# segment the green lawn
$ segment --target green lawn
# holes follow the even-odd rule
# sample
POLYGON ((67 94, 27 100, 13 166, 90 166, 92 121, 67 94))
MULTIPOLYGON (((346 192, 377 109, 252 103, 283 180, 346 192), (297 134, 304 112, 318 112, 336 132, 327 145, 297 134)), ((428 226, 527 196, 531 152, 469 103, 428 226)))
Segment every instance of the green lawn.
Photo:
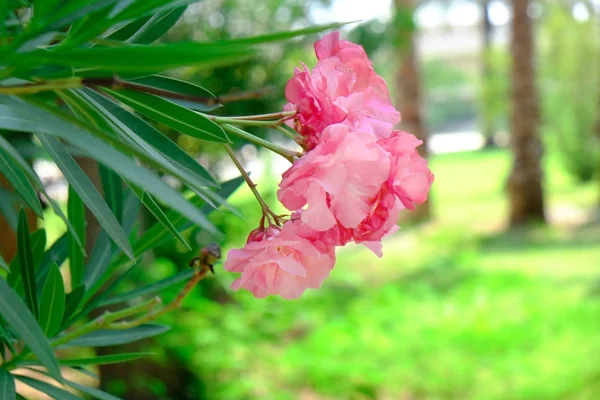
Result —
MULTIPOLYGON (((555 226, 534 228, 526 232, 503 233, 507 210, 502 186, 511 163, 507 152, 499 151, 437 156, 431 165, 436 175, 433 195, 436 219, 428 224, 403 230, 385 243, 383 260, 355 245, 340 251, 336 268, 321 290, 312 291, 296 302, 275 298, 256 300, 246 293, 233 294, 234 303, 219 304, 198 298, 187 303, 192 309, 176 318, 181 327, 163 339, 201 375, 208 398, 341 399, 600 399, 600 226, 596 223, 581 224, 580 216, 594 209, 599 191, 594 184, 583 186, 573 183, 552 159, 546 163, 548 200, 555 226), (178 344, 189 343, 184 349, 178 344)), ((245 211, 255 209, 244 189, 231 200, 245 211)), ((226 286, 234 277, 221 272, 217 278, 226 286)))

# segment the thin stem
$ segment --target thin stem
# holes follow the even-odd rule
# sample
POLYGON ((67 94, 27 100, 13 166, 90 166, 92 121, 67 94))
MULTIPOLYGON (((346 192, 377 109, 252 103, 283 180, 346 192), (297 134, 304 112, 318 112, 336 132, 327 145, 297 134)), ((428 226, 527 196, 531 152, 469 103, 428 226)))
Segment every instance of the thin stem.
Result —
POLYGON ((0 94, 16 95, 33 94, 45 91, 56 90, 62 90, 83 87, 82 79, 78 78, 69 78, 67 79, 61 79, 40 83, 30 83, 22 85, 18 85, 0 86, 0 94))
POLYGON ((180 307, 183 300, 193 289, 197 284, 199 282, 206 277, 209 271, 209 266, 202 264, 200 270, 196 270, 196 272, 174 299, 167 305, 159 309, 154 309, 145 315, 130 321, 122 322, 117 322, 106 325, 106 329, 113 329, 117 330, 128 329, 136 327, 154 320, 163 315, 180 307))
POLYGON ((268 205, 264 200, 256 188, 257 185, 254 183, 229 145, 225 144, 224 147, 226 151, 230 157, 237 168, 259 203, 262 211, 263 216, 267 218, 270 222, 272 218, 279 225, 279 217, 272 211, 268 205))
POLYGON ((278 125, 274 127, 274 128, 293 140, 296 141, 297 137, 297 135, 284 127, 285 126, 279 125, 278 125))
POLYGON ((300 154, 267 141, 263 139, 253 135, 241 129, 236 127, 229 124, 222 124, 222 128, 229 133, 233 134, 255 144, 268 149, 280 155, 285 158, 291 163, 293 162, 294 158, 300 156, 300 154))
POLYGON ((161 301, 157 298, 153 298, 137 305, 114 312, 107 311, 98 317, 75 330, 63 336, 61 336, 52 341, 52 346, 55 347, 62 345, 82 336, 108 326, 111 323, 117 320, 145 312, 147 312, 161 301))

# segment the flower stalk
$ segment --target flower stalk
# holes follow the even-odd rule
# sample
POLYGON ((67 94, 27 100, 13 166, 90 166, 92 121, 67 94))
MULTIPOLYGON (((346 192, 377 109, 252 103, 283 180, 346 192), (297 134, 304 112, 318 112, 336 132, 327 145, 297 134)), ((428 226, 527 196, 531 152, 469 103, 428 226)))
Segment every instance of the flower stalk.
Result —
POLYGON ((288 160, 291 164, 298 157, 302 154, 298 153, 280 146, 253 135, 239 128, 227 123, 221 125, 224 130, 229 133, 235 135, 248 141, 259 146, 263 147, 276 153, 288 160))

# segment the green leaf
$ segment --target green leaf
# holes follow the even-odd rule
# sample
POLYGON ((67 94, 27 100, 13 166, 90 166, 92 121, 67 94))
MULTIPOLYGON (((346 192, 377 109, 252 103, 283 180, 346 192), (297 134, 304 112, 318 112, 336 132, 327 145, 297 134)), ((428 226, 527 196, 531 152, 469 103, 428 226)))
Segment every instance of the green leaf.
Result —
MULTIPOLYGON (((75 366, 98 365, 105 365, 116 364, 136 360, 148 356, 154 355, 156 353, 148 352, 138 352, 136 353, 126 353, 105 355, 86 358, 64 359, 58 359, 59 364, 63 366, 69 366, 73 367, 75 366)), ((20 366, 32 366, 39 365, 39 362, 35 361, 24 361, 17 364, 20 366)))
POLYGON ((89 89, 83 90, 83 96, 89 98, 94 104, 98 108, 103 111, 106 115, 110 115, 119 121, 134 133, 166 157, 177 167, 178 165, 187 169, 193 175, 187 182, 196 186, 210 186, 219 187, 213 177, 202 166, 180 147, 164 134, 142 119, 124 109, 111 100, 89 89))
POLYGON ((177 8, 157 13, 151 16, 134 20, 109 36, 109 39, 126 41, 130 43, 147 44, 153 43, 169 30, 179 19, 188 6, 183 6, 177 8))
POLYGON ((0 257, 0 268, 4 269, 5 271, 10 272, 10 270, 6 262, 2 256, 1 254, 0 257))
MULTIPOLYGON (((46 233, 44 229, 40 229, 30 234, 30 243, 32 255, 33 265, 36 270, 44 254, 46 242, 46 233)), ((7 280, 10 286, 14 288, 19 294, 25 294, 25 289, 23 285, 23 277, 21 271, 21 266, 19 257, 17 256, 11 261, 10 268, 11 272, 9 275, 7 280)))
POLYGON ((59 332, 65 309, 65 295, 63 279, 58 267, 55 263, 51 268, 47 277, 42 293, 40 308, 40 313, 39 322, 47 337, 53 337, 59 332))
POLYGON ((56 359, 48 341, 36 320, 24 303, 14 290, 8 286, 5 280, 0 277, 0 292, 3 296, 0 296, 0 314, 10 326, 14 332, 18 334, 39 360, 47 369, 50 375, 59 381, 62 381, 60 370, 56 359))
POLYGON ((43 213, 39 199, 32 185, 16 162, 11 158, 9 156, 4 149, 0 148, 0 171, 16 190, 28 206, 35 212, 37 216, 43 219, 43 213))
POLYGON ((100 164, 99 163, 98 168, 104 195, 105 198, 109 207, 113 212, 119 222, 122 222, 123 218, 123 185, 121 179, 118 174, 115 173, 104 165, 100 164))
POLYGON ((25 211, 21 209, 19 214, 18 233, 18 256, 21 274, 23 281, 26 302, 33 315, 37 318, 38 314, 38 308, 35 275, 35 269, 32 250, 30 240, 28 221, 25 211))
POLYGON ((207 118, 193 111, 172 102, 150 94, 126 90, 127 91, 115 91, 104 87, 105 91, 125 104, 131 107, 145 116, 172 128, 180 132, 199 139, 225 143, 229 142, 228 137, 220 126, 207 118))
POLYGON ((91 396, 96 399, 103 400, 121 400, 121 399, 108 393, 93 387, 90 387, 79 384, 79 383, 68 380, 65 382, 70 386, 86 394, 91 396))
MULTIPOLYGON (((156 224, 148 229, 133 246, 135 254, 141 254, 149 249, 154 248, 160 244, 169 240, 170 238, 166 233, 165 228, 161 225, 156 224)), ((169 211, 166 215, 179 232, 183 232, 193 226, 191 222, 181 215, 174 211, 169 211)), ((220 190, 216 192, 222 197, 226 198, 238 188, 243 182, 243 177, 238 177, 222 184, 220 190)), ((211 211, 211 207, 206 204, 200 197, 194 197, 189 200, 196 206, 199 207, 202 211, 207 213, 211 211)))
POLYGON ((230 46, 251 45, 256 45, 275 42, 282 41, 301 36, 318 33, 328 30, 336 29, 351 22, 347 22, 345 23, 333 23, 322 25, 317 25, 306 28, 272 33, 262 35, 238 38, 234 39, 224 40, 217 42, 213 42, 214 44, 230 46))
POLYGON ((187 280, 193 276, 194 272, 192 269, 183 271, 175 275, 157 282, 151 285, 116 296, 100 303, 99 306, 105 306, 125 302, 139 297, 152 295, 179 283, 187 280))
POLYGON ((68 192, 68 201, 67 203, 68 217, 76 232, 77 238, 70 235, 69 244, 69 267, 71 275, 71 283, 74 288, 81 284, 84 270, 84 254, 80 247, 76 244, 79 242, 85 242, 85 227, 86 223, 85 214, 85 208, 81 199, 78 195, 73 186, 69 185, 68 192))
POLYGON ((113 252, 108 235, 103 232, 97 238, 91 253, 86 269, 85 282, 86 288, 91 288, 101 275, 102 276, 108 267, 113 256, 113 252))
POLYGON ((16 399, 16 389, 13 377, 8 371, 4 369, 0 369, 0 399, 7 400, 12 400, 16 399))
POLYGON ((157 88, 163 92, 154 94, 167 98, 173 102, 185 107, 199 111, 205 112, 212 111, 221 106, 218 102, 216 96, 206 89, 200 86, 180 80, 159 75, 153 75, 144 77, 132 79, 130 82, 144 86, 148 88, 157 88))
POLYGON ((99 330, 68 342, 68 346, 87 347, 103 347, 126 344, 161 334, 169 330, 170 328, 163 325, 148 324, 125 330, 99 330))
POLYGON ((150 46, 130 45, 125 45, 117 47, 101 47, 97 46, 92 48, 67 50, 61 51, 38 50, 18 55, 19 62, 28 65, 39 63, 77 67, 81 67, 115 73, 134 73, 139 75, 149 73, 156 73, 175 68, 190 66, 210 68, 242 62, 256 55, 255 50, 248 46, 239 46, 223 44, 217 45, 203 43, 185 42, 167 44, 158 44, 150 46))
POLYGON ((56 264, 59 268, 63 264, 67 257, 69 249, 68 247, 69 243, 69 233, 65 233, 57 240, 51 246, 44 254, 40 263, 36 271, 36 285, 38 288, 38 294, 41 295, 41 289, 46 281, 47 276, 52 265, 56 264))
POLYGON ((75 313, 80 305, 85 293, 85 286, 82 285, 76 288, 66 295, 65 302, 65 309, 63 317, 62 326, 60 327, 64 327, 65 323, 68 322, 69 318, 75 313))
MULTIPOLYGON (((33 183, 37 190, 44 194, 45 197, 49 202, 54 211, 63 221, 70 233, 75 234, 75 230, 65 215, 60 207, 48 194, 42 182, 35 172, 31 167, 19 153, 5 138, 0 135, 0 147, 4 149, 8 154, 21 168, 33 183)), ((80 241, 76 244, 84 251, 84 244, 80 241)), ((2 117, 2 111, 0 111, 0 120, 2 117)))
MULTIPOLYGON (((31 127, 33 131, 52 134, 67 140, 88 153, 93 158, 111 167, 125 178, 146 190, 162 202, 171 206, 213 235, 220 235, 216 229, 197 208, 193 206, 176 191, 170 187, 154 174, 136 164, 134 160, 115 150, 112 146, 122 146, 123 144, 83 123, 62 114, 58 117, 50 113, 58 111, 51 111, 42 103, 38 103, 34 106, 23 103, 16 99, 6 96, 0 96, 0 103, 5 102, 10 103, 10 107, 0 104, 0 128, 18 130, 31 127), (103 140, 89 134, 89 130, 103 140)), ((133 152, 134 148, 128 147, 128 151, 133 152)))
POLYGON ((106 203, 86 174, 54 136, 38 133, 37 135, 43 145, 57 164, 60 169, 69 183, 95 217, 103 229, 109 234, 112 239, 129 257, 133 259, 133 253, 127 237, 119 223, 106 203))
POLYGON ((118 0, 92 0, 90 1, 71 1, 66 4, 52 9, 53 12, 43 18, 38 19, 34 18, 33 23, 40 27, 38 29, 47 31, 61 28, 93 12, 110 6, 118 0))
POLYGON ((18 380, 31 387, 39 391, 48 395, 52 398, 56 400, 81 400, 80 398, 69 392, 56 386, 50 384, 36 379, 20 375, 14 375, 18 380))
POLYGON ((135 193, 147 209, 153 214, 160 224, 166 228, 168 232, 172 235, 190 251, 192 250, 187 242, 180 234, 173 225, 164 212, 158 204, 153 198, 153 197, 146 192, 132 185, 130 185, 131 190, 135 193))

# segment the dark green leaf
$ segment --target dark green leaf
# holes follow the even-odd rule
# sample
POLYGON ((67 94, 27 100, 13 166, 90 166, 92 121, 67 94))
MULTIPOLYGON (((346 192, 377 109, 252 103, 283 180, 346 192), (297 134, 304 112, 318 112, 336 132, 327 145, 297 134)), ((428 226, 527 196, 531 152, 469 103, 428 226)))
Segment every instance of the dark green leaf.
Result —
POLYGON ((70 235, 69 244, 69 267, 71 274, 71 283, 74 288, 82 284, 84 268, 84 255, 82 250, 77 244, 79 241, 85 243, 85 227, 86 223, 85 214, 85 208, 83 202, 75 190, 73 186, 70 185, 68 189, 68 203, 67 205, 68 217, 75 230, 77 237, 70 235))
POLYGON ((125 104, 131 107, 145 116, 172 128, 180 132, 199 139, 227 143, 229 142, 228 137, 220 126, 207 118, 193 111, 164 99, 150 94, 132 91, 116 91, 104 88, 104 90, 125 104))
POLYGON ((0 171, 16 190, 24 201, 26 202, 39 217, 43 219, 43 213, 39 199, 32 185, 16 162, 10 157, 4 149, 0 147, 0 171))
MULTIPOLYGON (((39 229, 30 235, 30 242, 32 254, 33 265, 36 270, 44 254, 46 242, 46 233, 44 229, 39 229)), ((23 278, 21 271, 20 261, 18 256, 11 261, 10 267, 11 273, 8 277, 7 282, 20 294, 24 293, 23 278)))
POLYGON ((37 135, 43 145, 60 168, 69 183, 77 193, 88 208, 96 218, 102 227, 110 236, 115 243, 131 258, 133 258, 132 250, 127 237, 119 223, 110 209, 89 178, 54 136, 38 133, 37 135))
POLYGON ((75 49, 68 51, 58 51, 38 50, 27 53, 20 54, 19 61, 23 63, 43 63, 68 66, 92 68, 98 71, 109 71, 115 73, 124 73, 128 72, 137 74, 156 73, 175 68, 187 66, 194 66, 206 68, 234 64, 248 59, 256 54, 255 50, 248 46, 218 45, 189 42, 168 44, 159 44, 150 46, 132 45, 125 45, 117 47, 96 47, 85 49, 75 49))
POLYGON ((193 178, 191 182, 197 186, 218 186, 214 179, 200 164, 168 137, 148 123, 135 115, 130 113, 111 100, 91 90, 87 89, 83 91, 83 96, 87 96, 93 102, 95 106, 117 119, 138 136, 165 156, 171 161, 187 169, 193 174, 193 178))
POLYGON ((169 327, 162 325, 148 324, 125 330, 99 330, 68 342, 68 346, 89 347, 102 347, 126 344, 161 334, 169 330, 169 327))
MULTIPOLYGON (((0 135, 0 147, 4 149, 18 164, 34 184, 37 190, 44 194, 45 197, 49 202, 54 211, 64 222, 70 232, 74 235, 75 230, 65 215, 60 207, 48 194, 43 184, 35 172, 31 167, 7 140, 0 135)), ((84 246, 82 242, 77 242, 78 246, 83 250, 84 246)), ((0 120, 2 113, 0 110, 0 120)))
POLYGON ((13 377, 8 371, 4 369, 0 369, 0 399, 5 400, 12 400, 16 398, 16 389, 13 377))
POLYGON ((160 224, 166 228, 168 232, 172 235, 190 251, 192 250, 187 242, 180 234, 173 225, 164 212, 155 200, 146 192, 132 185, 130 185, 131 190, 135 193, 147 209, 153 214, 160 224))
POLYGON ((69 233, 65 233, 57 240, 51 246, 44 254, 40 263, 36 271, 36 284, 38 288, 38 294, 41 295, 41 289, 43 286, 49 271, 52 265, 55 264, 59 267, 63 264, 67 257, 68 253, 69 233))
POLYGON ((19 214, 18 235, 18 256, 20 268, 24 289, 26 302, 34 317, 38 317, 38 308, 35 275, 35 269, 32 250, 30 240, 28 221, 25 211, 21 209, 19 214))
POLYGON ((105 306, 125 302, 139 297, 152 295, 172 286, 189 279, 194 273, 192 269, 183 271, 175 275, 157 282, 149 286, 116 296, 100 303, 99 306, 105 306))
POLYGON ((130 82, 151 88, 157 88, 167 93, 158 93, 161 97, 165 97, 173 102, 188 108, 205 112, 212 111, 220 106, 216 97, 211 92, 200 86, 180 80, 159 75, 153 75, 134 79, 130 82))
MULTIPOLYGON (((103 365, 107 365, 121 363, 136 360, 148 356, 153 355, 156 353, 146 352, 140 352, 136 353, 128 353, 114 354, 92 357, 87 358, 65 359, 58 359, 59 364, 63 366, 70 366, 103 365)), ((24 361, 17 364, 20 366, 32 366, 39 365, 39 362, 35 361, 24 361)))
POLYGON ((96 240, 86 267, 85 281, 86 289, 92 287, 95 283, 104 273, 108 267, 113 256, 113 252, 109 238, 103 231, 96 240))
POLYGON ((59 332, 65 309, 65 295, 63 279, 57 265, 55 263, 51 268, 48 275, 43 289, 40 306, 40 313, 39 322, 47 337, 53 337, 59 332))
POLYGON ((45 30, 54 30, 70 24, 75 21, 93 12, 110 6, 118 0, 92 0, 90 1, 71 1, 67 3, 67 5, 52 9, 54 10, 47 18, 43 18, 42 21, 34 20, 38 25, 43 26, 45 30))
MULTIPOLYGON (((160 244, 165 242, 170 239, 163 226, 157 224, 148 229, 133 246, 135 254, 141 254, 149 249, 154 248, 160 244)), ((191 222, 176 212, 170 210, 166 215, 179 232, 183 232, 193 226, 191 222)), ((243 177, 238 177, 222 184, 220 190, 216 192, 222 197, 227 198, 232 193, 243 183, 243 177)), ((200 197, 194 197, 189 200, 196 206, 199 207, 202 211, 207 213, 211 211, 211 207, 206 204, 200 197)))
POLYGON ((62 380, 58 363, 47 339, 34 317, 14 290, 0 277, 0 308, 0 313, 14 331, 18 334, 46 368, 51 376, 60 381, 62 380))
MULTIPOLYGON (((201 213, 177 192, 170 187, 154 174, 136 164, 134 160, 115 150, 109 143, 115 146, 121 144, 86 125, 84 129, 79 128, 83 123, 62 114, 58 117, 50 113, 41 102, 34 107, 7 96, 0 96, 0 103, 4 101, 10 103, 11 107, 0 105, 0 128, 21 130, 26 126, 30 128, 33 120, 33 131, 49 133, 64 138, 84 150, 92 157, 105 164, 110 166, 124 177, 146 190, 164 203, 168 204, 189 218, 212 234, 218 235, 217 231, 205 216, 201 213), (100 136, 103 140, 89 134, 88 131, 94 131, 94 134, 100 136)), ((133 150, 130 146, 129 151, 133 150)))
POLYGON ((69 319, 77 310, 80 305, 82 300, 85 293, 85 286, 82 285, 76 288, 66 295, 65 304, 65 309, 62 323, 63 327, 69 319))
POLYGON ((20 375, 14 375, 18 380, 31 387, 48 395, 52 398, 56 400, 81 400, 80 398, 69 392, 56 386, 50 384, 36 379, 20 375))
POLYGON ((104 196, 110 208, 113 212, 119 222, 122 222, 123 218, 123 184, 119 175, 115 173, 104 165, 98 165, 104 196))
POLYGON ((102 400, 121 400, 121 399, 108 393, 98 389, 91 387, 85 386, 73 381, 66 380, 66 383, 70 386, 80 391, 97 399, 102 400))
MULTIPOLYGON (((187 6, 183 6, 177 8, 157 13, 148 18, 141 19, 143 23, 139 25, 138 29, 127 37, 127 41, 131 43, 148 44, 155 42, 175 24, 186 10, 187 6)), ((132 26, 129 30, 133 30, 136 26, 132 26)), ((135 20, 132 24, 139 20, 135 20)))

